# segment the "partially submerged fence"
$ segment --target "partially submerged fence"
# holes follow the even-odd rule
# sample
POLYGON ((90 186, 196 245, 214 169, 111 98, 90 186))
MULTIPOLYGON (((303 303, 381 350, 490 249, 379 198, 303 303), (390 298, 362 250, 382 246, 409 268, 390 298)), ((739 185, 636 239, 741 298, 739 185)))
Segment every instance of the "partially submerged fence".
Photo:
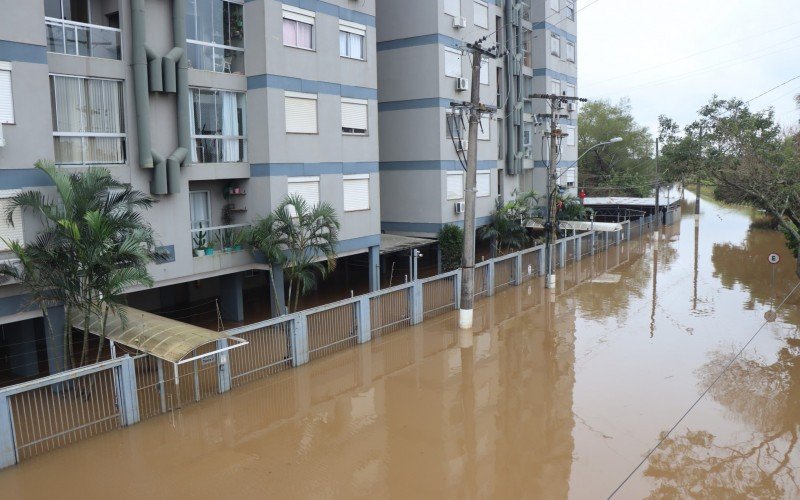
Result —
MULTIPOLYGON (((245 347, 215 354, 215 344, 210 344, 192 354, 199 358, 179 366, 177 389, 169 364, 149 354, 130 355, 0 390, 0 468, 58 447, 150 418, 292 367, 393 331, 458 308, 462 274, 457 270, 349 299, 227 331, 228 335, 242 337, 250 342, 245 347)), ((497 291, 544 274, 546 253, 541 245, 478 263, 475 268, 475 297, 490 296, 497 291)), ((560 239, 553 246, 551 256, 555 267, 562 267, 651 230, 653 225, 652 217, 622 223, 622 230, 612 233, 593 231, 560 239)), ((668 220, 677 220, 673 213, 668 220)))

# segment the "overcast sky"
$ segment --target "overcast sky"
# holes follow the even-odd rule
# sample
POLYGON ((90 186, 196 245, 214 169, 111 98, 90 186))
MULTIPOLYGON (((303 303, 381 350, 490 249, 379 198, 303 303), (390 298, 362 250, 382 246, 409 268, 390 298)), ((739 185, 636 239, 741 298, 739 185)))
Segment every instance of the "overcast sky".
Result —
MULTIPOLYGON (((800 74, 800 0, 578 0, 578 88, 580 96, 592 99, 610 99, 615 102, 629 96, 636 121, 655 130, 658 114, 667 114, 683 125, 695 119, 697 110, 715 93, 725 98, 733 96, 748 100, 800 74)), ((777 120, 786 125, 796 125, 800 116, 791 96, 800 93, 800 77, 752 102, 751 107, 758 109, 773 106, 777 120)))

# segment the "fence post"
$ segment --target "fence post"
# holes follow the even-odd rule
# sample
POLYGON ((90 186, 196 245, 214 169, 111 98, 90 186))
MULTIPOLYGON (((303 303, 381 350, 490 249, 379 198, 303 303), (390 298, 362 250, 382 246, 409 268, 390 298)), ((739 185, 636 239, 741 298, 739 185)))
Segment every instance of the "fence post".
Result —
POLYGON ((566 249, 567 241, 562 239, 559 243, 558 256, 559 260, 558 267, 561 268, 565 267, 566 263, 566 253, 567 247, 566 249))
POLYGON ((621 230, 619 231, 615 231, 615 235, 616 243, 617 247, 619 245, 622 239, 622 232, 621 230))
POLYGON ((357 315, 358 325, 358 343, 363 343, 371 341, 371 334, 370 299, 367 297, 361 297, 357 303, 358 311, 357 315))
POLYGON ((574 255, 575 261, 580 261, 582 258, 582 240, 583 238, 584 237, 580 236, 575 239, 575 246, 574 255))
POLYGON ((639 220, 639 236, 641 236, 643 234, 644 218, 645 217, 640 217, 639 220))
POLYGON ((0 469, 17 464, 12 421, 12 415, 8 396, 4 395, 0 395, 0 469))
POLYGON ((118 369, 119 379, 119 392, 118 396, 121 403, 121 407, 122 425, 129 426, 139 422, 140 418, 137 385, 134 359, 129 356, 125 356, 121 361, 118 369))
POLYGON ((486 267, 486 278, 487 296, 491 296, 494 295, 495 283, 495 259, 490 259, 486 267))
POLYGON ((412 287, 410 288, 412 313, 411 318, 411 324, 414 325, 421 323, 423 319, 424 308, 423 303, 423 285, 418 279, 412 283, 412 287))
POLYGON ((544 276, 546 272, 545 261, 545 251, 544 247, 543 247, 539 249, 539 269, 537 275, 540 276, 544 276))
POLYGON ((514 285, 517 286, 522 283, 522 253, 518 251, 514 259, 514 285))
POLYGON ((590 243, 590 253, 591 255, 595 255, 596 243, 596 231, 591 231, 590 236, 591 234, 590 243))
POLYGON ((309 352, 307 324, 307 315, 303 314, 299 314, 292 320, 292 354, 294 362, 293 365, 298 366, 305 364, 309 361, 309 352))
POLYGON ((459 268, 459 272, 455 276, 454 285, 455 301, 454 299, 455 305, 455 310, 461 309, 460 308, 461 282, 462 278, 461 273, 459 268))
POLYGON ((630 241, 631 229, 631 221, 629 220, 625 222, 626 234, 626 240, 629 241, 630 241))
MULTIPOLYGON (((218 392, 223 393, 229 391, 231 387, 230 358, 230 351, 225 351, 223 352, 217 353, 218 377, 218 392)), ((218 340, 216 344, 216 349, 224 349, 227 345, 227 340, 218 340)))

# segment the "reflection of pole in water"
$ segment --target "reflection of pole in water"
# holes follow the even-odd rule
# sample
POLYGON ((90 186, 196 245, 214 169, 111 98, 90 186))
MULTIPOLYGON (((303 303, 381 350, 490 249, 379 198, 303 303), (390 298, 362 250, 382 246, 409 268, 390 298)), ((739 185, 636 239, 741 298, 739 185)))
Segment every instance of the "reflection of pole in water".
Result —
POLYGON ((693 288, 693 301, 692 310, 696 310, 697 306, 698 273, 698 269, 699 241, 699 220, 697 220, 695 225, 694 234, 694 265, 693 288))
POLYGON ((464 480, 470 483, 467 491, 478 491, 476 479, 477 471, 477 451, 475 407, 474 374, 474 354, 472 330, 459 331, 459 342, 461 362, 461 388, 462 406, 464 413, 463 423, 464 428, 466 468, 464 480))
POLYGON ((655 327, 655 319, 657 299, 657 283, 658 261, 658 256, 657 247, 654 247, 653 256, 653 277, 652 300, 652 305, 650 319, 650 338, 654 337, 655 327))

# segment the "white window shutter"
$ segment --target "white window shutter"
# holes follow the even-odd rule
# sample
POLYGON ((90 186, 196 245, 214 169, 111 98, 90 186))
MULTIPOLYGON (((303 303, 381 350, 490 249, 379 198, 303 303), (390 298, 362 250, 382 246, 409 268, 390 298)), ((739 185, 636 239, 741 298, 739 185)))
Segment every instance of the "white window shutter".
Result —
POLYGON ((317 100, 316 95, 296 93, 287 91, 285 94, 285 121, 287 133, 296 133, 313 134, 317 133, 317 100))
POLYGON ((489 16, 487 3, 479 0, 475 0, 473 4, 474 18, 474 25, 488 29, 489 16))
POLYGON ((369 197, 369 174, 360 174, 358 175, 346 175, 343 177, 344 195, 344 212, 352 211, 367 210, 370 208, 369 197))
POLYGON ((461 0, 444 0, 444 13, 454 16, 461 16, 461 0))
POLYGON ((14 123, 14 114, 11 81, 11 76, 10 65, 6 66, 4 63, 0 62, 0 123, 14 123))
POLYGON ((464 198, 464 176, 462 172, 449 173, 447 175, 447 181, 446 185, 447 189, 447 200, 459 200, 464 198))
POLYGON ((462 67, 461 52, 455 49, 445 48, 444 62, 445 64, 445 76, 460 78, 462 75, 462 67))
POLYGON ((282 5, 282 16, 284 19, 288 19, 307 24, 315 25, 316 12, 287 5, 282 5))
MULTIPOLYGON (((10 194, 6 193, 6 197, 0 198, 0 214, 3 214, 0 218, 0 237, 5 240, 10 241, 24 242, 22 212, 19 208, 14 211, 12 217, 13 225, 9 224, 5 215, 7 210, 11 204, 10 194)), ((2 240, 0 240, 0 251, 9 250, 9 246, 2 240)))
POLYGON ((567 146, 575 146, 576 144, 576 128, 574 127, 567 127, 566 129, 567 135, 568 133, 567 140, 567 146))
POLYGON ((368 105, 366 100, 350 99, 342 98, 341 102, 342 124, 342 128, 352 129, 356 131, 367 131, 367 114, 368 105))
MULTIPOLYGON (((318 205, 320 200, 319 189, 319 177, 290 177, 288 180, 288 195, 298 195, 303 198, 310 207, 318 205)), ((290 213, 293 217, 297 215, 294 207, 290 206, 288 208, 290 213)))
POLYGON ((490 196, 491 192, 491 174, 489 170, 482 171, 477 171, 476 180, 476 190, 477 188, 476 197, 486 197, 490 196))

